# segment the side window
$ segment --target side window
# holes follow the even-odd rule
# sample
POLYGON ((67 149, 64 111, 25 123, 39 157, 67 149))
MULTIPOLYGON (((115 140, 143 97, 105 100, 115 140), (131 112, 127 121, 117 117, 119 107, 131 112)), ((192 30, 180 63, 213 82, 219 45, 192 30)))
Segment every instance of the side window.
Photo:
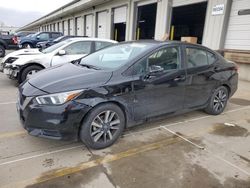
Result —
POLYGON ((38 39, 43 40, 49 40, 49 34, 47 33, 43 33, 39 35, 40 38, 38 39))
POLYGON ((215 54, 208 52, 207 53, 208 63, 209 65, 213 64, 216 60, 217 59, 215 54))
POLYGON ((61 36, 60 35, 59 33, 52 33, 51 36, 52 39, 55 39, 61 36))
POLYGON ((108 46, 112 45, 112 43, 106 42, 95 42, 95 51, 99 50, 108 46))
POLYGON ((84 54, 89 54, 91 51, 91 43, 90 41, 86 41, 84 42, 76 42, 72 44, 71 44, 65 48, 64 49, 67 55, 71 55, 84 54))
POLYGON ((208 65, 208 62, 207 55, 206 51, 200 49, 194 48, 188 48, 187 46, 186 50, 187 60, 187 64, 188 68, 203 66, 208 65))
POLYGON ((150 56, 148 58, 148 67, 155 66, 159 66, 163 68, 165 70, 174 70, 180 68, 180 52, 179 48, 175 47, 170 47, 159 50, 150 56))
POLYGON ((177 47, 169 47, 162 49, 154 53, 148 57, 137 63, 129 69, 126 73, 126 74, 131 75, 135 75, 144 74, 148 71, 150 67, 155 66, 157 66, 163 68, 165 72, 166 71, 179 69, 181 66, 180 53, 180 49, 177 47))

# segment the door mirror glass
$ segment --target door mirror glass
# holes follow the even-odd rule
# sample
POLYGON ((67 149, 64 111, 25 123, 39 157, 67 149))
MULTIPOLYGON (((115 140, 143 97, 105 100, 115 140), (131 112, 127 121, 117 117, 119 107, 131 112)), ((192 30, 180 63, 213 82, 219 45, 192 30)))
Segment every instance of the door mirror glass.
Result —
POLYGON ((59 57, 60 56, 66 55, 66 51, 64 50, 60 50, 58 53, 59 57))
POLYGON ((149 73, 151 74, 160 73, 164 71, 164 68, 158 65, 153 65, 149 66, 149 73))

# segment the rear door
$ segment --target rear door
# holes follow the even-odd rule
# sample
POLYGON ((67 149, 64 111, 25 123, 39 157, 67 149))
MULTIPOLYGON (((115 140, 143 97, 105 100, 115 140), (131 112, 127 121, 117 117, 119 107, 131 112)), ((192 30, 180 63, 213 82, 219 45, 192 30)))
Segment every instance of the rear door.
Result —
POLYGON ((53 57, 51 62, 51 66, 54 66, 59 64, 68 63, 74 60, 80 59, 81 58, 86 55, 91 53, 92 51, 92 41, 80 41, 73 43, 69 45, 63 49, 61 50, 65 50, 66 54, 61 56, 57 54, 53 57))
POLYGON ((194 108, 202 106, 206 104, 210 97, 212 92, 215 87, 217 82, 213 77, 215 71, 214 64, 215 60, 216 62, 216 55, 204 48, 202 48, 191 46, 186 45, 185 48, 185 62, 187 70, 187 82, 185 94, 185 108, 194 108))

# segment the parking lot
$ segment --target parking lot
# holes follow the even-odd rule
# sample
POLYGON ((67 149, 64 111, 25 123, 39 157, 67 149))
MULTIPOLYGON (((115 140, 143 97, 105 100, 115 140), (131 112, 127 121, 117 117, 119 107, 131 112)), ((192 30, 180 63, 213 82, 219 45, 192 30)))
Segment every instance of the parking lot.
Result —
POLYGON ((20 125, 15 106, 17 91, 16 81, 12 81, 0 72, 0 116, 1 120, 0 127, 0 187, 106 187, 182 187, 250 187, 250 133, 250 82, 239 81, 239 89, 230 101, 224 113, 218 116, 210 116, 201 111, 197 111, 174 117, 164 118, 147 123, 125 131, 121 139, 111 147, 103 150, 91 150, 87 148, 80 142, 70 142, 50 140, 29 136, 20 125))

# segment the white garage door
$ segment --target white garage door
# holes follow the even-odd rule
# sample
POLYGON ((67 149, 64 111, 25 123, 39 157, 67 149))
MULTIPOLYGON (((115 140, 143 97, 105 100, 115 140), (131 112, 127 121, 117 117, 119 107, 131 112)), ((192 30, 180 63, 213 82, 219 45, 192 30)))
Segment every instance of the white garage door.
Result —
POLYGON ((82 17, 77 17, 76 20, 76 35, 81 36, 83 36, 83 21, 82 17))
POLYGON ((69 35, 74 35, 74 28, 73 30, 74 24, 73 19, 70 19, 69 22, 69 35))
POLYGON ((124 7, 115 8, 114 11, 114 21, 115 25, 117 23, 122 23, 126 22, 127 14, 127 7, 124 6, 124 7))
POLYGON ((64 35, 68 35, 69 34, 68 31, 68 20, 64 20, 66 21, 63 21, 63 25, 64 35))
POLYGON ((248 0, 233 0, 231 11, 229 19, 227 35, 226 34, 225 48, 228 49, 246 50, 250 50, 250 14, 246 12, 250 9, 250 1, 248 0))
POLYGON ((100 38, 106 38, 107 34, 107 12, 105 11, 101 12, 100 12, 96 15, 98 15, 97 20, 97 37, 100 38))
POLYGON ((85 35, 89 37, 93 37, 93 15, 88 15, 84 18, 86 19, 85 22, 86 20, 85 27, 85 35))
POLYGON ((62 23, 62 22, 57 23, 59 24, 59 30, 58 28, 59 32, 63 32, 62 23))

